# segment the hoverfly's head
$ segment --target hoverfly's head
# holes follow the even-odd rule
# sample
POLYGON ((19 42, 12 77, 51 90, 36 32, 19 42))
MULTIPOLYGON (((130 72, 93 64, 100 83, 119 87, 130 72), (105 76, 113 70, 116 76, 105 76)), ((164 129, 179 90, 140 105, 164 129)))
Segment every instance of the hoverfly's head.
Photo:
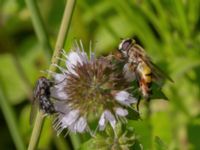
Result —
POLYGON ((128 52, 130 48, 135 42, 133 39, 129 38, 130 39, 126 39, 122 40, 122 41, 119 45, 118 50, 125 56, 123 57, 128 57, 128 52))

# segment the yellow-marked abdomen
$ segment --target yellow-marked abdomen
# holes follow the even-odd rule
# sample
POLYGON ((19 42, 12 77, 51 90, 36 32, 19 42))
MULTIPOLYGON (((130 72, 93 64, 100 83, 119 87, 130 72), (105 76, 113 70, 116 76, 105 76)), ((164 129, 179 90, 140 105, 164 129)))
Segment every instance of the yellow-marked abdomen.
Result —
POLYGON ((138 65, 137 71, 138 71, 140 77, 138 78, 140 78, 139 81, 140 89, 143 96, 143 97, 148 98, 150 94, 151 91, 150 86, 150 85, 152 81, 152 73, 151 68, 142 61, 142 63, 141 61, 138 65))

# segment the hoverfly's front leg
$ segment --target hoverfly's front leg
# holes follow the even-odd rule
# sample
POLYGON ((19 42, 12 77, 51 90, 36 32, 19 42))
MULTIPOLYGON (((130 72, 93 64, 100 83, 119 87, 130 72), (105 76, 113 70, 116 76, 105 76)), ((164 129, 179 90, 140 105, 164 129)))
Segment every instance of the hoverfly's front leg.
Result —
POLYGON ((136 106, 138 113, 139 111, 139 106, 141 99, 141 95, 139 95, 138 100, 136 106))
POLYGON ((142 94, 141 91, 141 82, 140 84, 141 78, 138 72, 135 70, 135 72, 137 87, 139 88, 139 92, 138 101, 136 105, 137 110, 139 113, 139 105, 142 97, 141 94, 142 94))

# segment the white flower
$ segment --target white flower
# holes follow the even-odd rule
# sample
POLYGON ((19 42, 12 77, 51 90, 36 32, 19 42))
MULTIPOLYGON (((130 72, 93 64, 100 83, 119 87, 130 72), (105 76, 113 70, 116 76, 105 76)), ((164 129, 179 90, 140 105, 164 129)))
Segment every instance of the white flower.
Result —
POLYGON ((62 74, 56 73, 55 75, 54 73, 54 77, 53 75, 55 82, 56 82, 54 86, 56 86, 58 85, 58 87, 58 89, 60 85, 59 85, 57 84, 66 84, 64 83, 66 82, 61 82, 65 80, 66 76, 62 74))
POLYGON ((85 132, 89 132, 92 134, 91 124, 91 120, 98 120, 98 130, 103 131, 108 123, 115 131, 115 127, 118 121, 124 120, 128 113, 126 107, 133 103, 137 102, 136 101, 129 92, 123 90, 130 88, 131 84, 125 81, 123 77, 123 71, 115 71, 116 66, 113 66, 112 62, 104 57, 96 58, 94 53, 90 51, 89 58, 83 48, 82 43, 79 43, 79 47, 77 43, 68 55, 63 51, 63 55, 65 59, 65 66, 61 66, 55 65, 62 73, 52 73, 52 76, 55 82, 51 90, 51 97, 55 98, 54 104, 57 114, 56 118, 54 122, 54 128, 57 130, 59 135, 64 129, 66 129, 71 132, 77 132, 81 133, 85 132), (118 91, 114 96, 112 93, 112 91, 118 91))
POLYGON ((56 119, 54 123, 54 127, 58 132, 58 136, 63 130, 63 129, 67 128, 72 132, 77 132, 82 133, 86 130, 87 126, 87 122, 85 118, 86 117, 80 117, 79 110, 73 110, 69 111, 69 109, 66 114, 62 115, 64 114, 59 114, 59 117, 57 118, 61 118, 58 122, 56 119))
POLYGON ((128 92, 124 91, 119 91, 121 92, 116 93, 115 98, 118 102, 122 104, 122 105, 129 106, 134 103, 137 103, 137 99, 131 96, 128 92))
POLYGON ((118 109, 117 107, 115 111, 116 115, 120 116, 123 117, 124 117, 128 115, 128 111, 127 110, 120 107, 118 107, 118 109))
POLYGON ((74 132, 78 132, 81 133, 85 131, 87 126, 87 122, 85 118, 86 117, 80 117, 75 123, 69 126, 69 129, 74 132))
POLYGON ((63 89, 59 88, 55 88, 51 90, 51 94, 52 98, 63 100, 67 100, 68 96, 67 94, 63 89))
POLYGON ((65 125, 66 127, 71 125, 76 121, 79 116, 79 110, 72 110, 70 111, 68 112, 70 113, 65 114, 62 119, 61 122, 61 123, 65 125))
POLYGON ((99 121, 99 128, 100 130, 104 130, 107 122, 108 121, 114 130, 116 124, 116 120, 114 116, 109 110, 105 110, 102 114, 99 121))
POLYGON ((78 64, 82 65, 84 61, 82 60, 81 53, 78 53, 73 51, 71 52, 70 52, 67 58, 66 65, 68 71, 75 74, 76 75, 77 75, 75 71, 74 72, 74 67, 78 64))

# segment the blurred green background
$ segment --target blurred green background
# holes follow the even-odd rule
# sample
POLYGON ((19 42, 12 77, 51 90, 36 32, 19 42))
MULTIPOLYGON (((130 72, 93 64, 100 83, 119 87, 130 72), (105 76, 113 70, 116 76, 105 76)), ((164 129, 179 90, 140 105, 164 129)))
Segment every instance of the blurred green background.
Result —
MULTIPOLYGON (((134 37, 147 51, 155 63, 171 76, 175 82, 172 84, 168 82, 164 85, 163 90, 169 99, 169 101, 158 100, 152 101, 151 106, 152 113, 147 120, 142 113, 142 120, 138 121, 130 121, 129 125, 134 127, 140 142, 145 149, 196 150, 200 149, 200 0, 104 0, 78 0, 74 12, 68 37, 65 48, 68 51, 75 39, 82 39, 86 49, 89 45, 90 39, 97 54, 105 54, 116 50, 121 38, 134 37)), ((34 84, 38 77, 42 75, 41 70, 47 70, 50 64, 47 47, 41 44, 36 35, 31 18, 31 14, 24 0, 0 0, 0 102, 1 106, 0 117, 0 149, 16 149, 15 145, 12 139, 11 133, 18 130, 24 144, 28 144, 31 132, 31 128, 29 124, 30 100, 34 84), (9 120, 10 116, 15 116, 15 123, 9 120)), ((64 0, 57 1, 53 0, 38 0, 37 2, 52 49, 54 48, 65 4, 64 0)), ((51 118, 46 119, 45 125, 39 145, 39 149, 65 149, 69 143, 65 141, 69 138, 57 137, 51 125, 51 118)), ((83 143, 85 137, 81 137, 83 143)))

